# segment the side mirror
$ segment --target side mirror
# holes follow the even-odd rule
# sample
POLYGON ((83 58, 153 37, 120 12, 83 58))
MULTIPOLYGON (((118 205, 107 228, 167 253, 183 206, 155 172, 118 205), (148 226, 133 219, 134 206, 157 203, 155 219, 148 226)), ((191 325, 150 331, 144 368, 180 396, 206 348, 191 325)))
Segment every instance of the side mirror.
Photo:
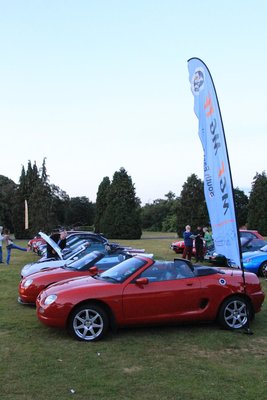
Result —
POLYGON ((136 279, 135 283, 138 285, 147 285, 149 283, 149 279, 144 277, 142 278, 140 278, 136 279))
POLYGON ((94 267, 89 268, 90 275, 94 275, 98 274, 98 268, 96 266, 92 266, 94 267))

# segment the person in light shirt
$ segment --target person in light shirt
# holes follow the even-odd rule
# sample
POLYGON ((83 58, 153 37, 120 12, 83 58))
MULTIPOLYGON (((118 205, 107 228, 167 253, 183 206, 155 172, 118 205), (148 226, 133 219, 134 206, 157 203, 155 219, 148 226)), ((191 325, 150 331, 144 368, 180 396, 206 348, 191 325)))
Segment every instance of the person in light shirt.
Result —
POLYGON ((182 257, 185 259, 191 260, 193 247, 193 242, 194 236, 191 231, 191 226, 189 225, 187 225, 183 234, 184 242, 184 249, 182 257))

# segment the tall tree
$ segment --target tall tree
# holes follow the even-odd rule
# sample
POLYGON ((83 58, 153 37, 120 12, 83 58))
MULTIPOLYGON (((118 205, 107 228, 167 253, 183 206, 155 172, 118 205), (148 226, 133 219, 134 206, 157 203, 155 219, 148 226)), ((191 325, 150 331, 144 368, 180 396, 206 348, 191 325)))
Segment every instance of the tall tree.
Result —
POLYGON ((208 213, 205 200, 204 192, 204 188, 203 181, 198 178, 196 174, 192 174, 183 185, 181 193, 177 203, 177 232, 180 237, 184 229, 187 224, 191 225, 193 230, 199 225, 202 226, 209 224, 209 220, 208 213))
POLYGON ((264 170, 261 174, 257 173, 254 178, 252 184, 252 189, 250 195, 248 207, 248 229, 257 229, 262 235, 267 236, 267 200, 266 202, 267 196, 267 176, 264 170))
POLYGON ((80 197, 74 197, 69 200, 68 205, 68 210, 66 220, 68 226, 92 226, 94 222, 94 207, 92 202, 90 202, 88 198, 84 196, 80 197))
MULTIPOLYGON (((12 220, 14 229, 14 233, 17 239, 21 239, 26 238, 27 234, 25 231, 25 219, 24 215, 25 207, 25 200, 29 200, 29 188, 27 174, 25 170, 24 166, 22 166, 21 174, 19 180, 19 184, 15 193, 14 197, 13 218, 12 220)), ((31 170, 31 165, 29 161, 28 166, 31 170)))
POLYGON ((168 199, 160 199, 154 200, 152 204, 146 204, 142 208, 141 212, 142 222, 142 227, 144 230, 157 231, 176 231, 176 217, 177 201, 174 193, 170 191, 164 196, 168 199))
POLYGON ((140 209, 140 201, 135 194, 135 189, 130 176, 129 176, 124 168, 120 168, 120 170, 114 173, 112 182, 109 191, 107 200, 108 202, 102 221, 102 226, 103 232, 108 238, 127 239, 140 239, 142 232, 141 228, 140 209))
POLYGON ((0 225, 9 229, 10 229, 12 233, 14 228, 13 225, 13 216, 14 202, 15 194, 17 189, 17 185, 10 179, 2 175, 0 175, 0 225))
POLYGON ((248 216, 248 206, 249 200, 247 195, 243 191, 238 188, 235 188, 234 191, 235 204, 237 216, 238 226, 241 227, 245 225, 246 225, 248 216))
POLYGON ((53 213, 55 217, 54 223, 54 227, 58 225, 58 226, 62 226, 66 227, 70 225, 68 218, 70 199, 66 192, 62 190, 57 186, 53 184, 50 184, 50 186, 52 197, 52 207, 53 213))
POLYGON ((95 225, 95 232, 101 233, 103 231, 102 227, 102 223, 103 219, 108 203, 108 194, 110 189, 111 183, 109 177, 104 177, 98 188, 98 190, 96 200, 96 204, 95 225))
MULTIPOLYGON (((23 165, 22 169, 18 189, 16 192, 13 218, 14 232, 17 238, 26 238, 33 235, 40 230, 48 232, 55 224, 56 217, 52 205, 52 195, 51 188, 48 182, 46 170, 44 174, 41 168, 39 172, 35 161, 32 167, 31 161, 29 159, 26 173, 23 165), (25 231, 24 206, 25 199, 28 201, 29 217, 29 230, 25 231)), ((45 168, 45 159, 44 159, 42 168, 45 168)))

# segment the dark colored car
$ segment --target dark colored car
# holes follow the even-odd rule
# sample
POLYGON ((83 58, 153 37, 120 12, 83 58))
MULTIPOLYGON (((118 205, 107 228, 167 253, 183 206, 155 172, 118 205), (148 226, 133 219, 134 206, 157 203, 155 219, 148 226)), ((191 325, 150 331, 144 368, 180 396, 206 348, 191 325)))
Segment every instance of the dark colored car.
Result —
MULTIPOLYGON (((82 243, 88 242, 92 244, 105 246, 105 245, 109 243, 107 239, 102 235, 101 234, 87 231, 67 231, 66 244, 65 252, 72 248, 75 244, 79 242, 84 242, 82 243)), ((43 243, 39 245, 37 253, 39 255, 42 257, 46 257, 46 254, 47 244, 46 240, 43 240, 43 243)), ((44 234, 41 232, 39 232, 39 236, 41 236, 44 234)), ((111 244, 111 246, 115 246, 115 244, 111 244)))
POLYGON ((245 273, 246 288, 241 270, 222 270, 214 267, 194 266, 189 262, 181 259, 170 261, 156 261, 151 257, 143 255, 137 255, 98 275, 92 277, 69 279, 52 285, 40 293, 37 298, 37 315, 40 321, 46 325, 66 329, 76 339, 89 342, 101 339, 107 332, 109 328, 140 325, 171 324, 199 322, 218 321, 224 328, 236 330, 246 327, 249 321, 261 308, 264 298, 259 279, 255 274, 245 273))

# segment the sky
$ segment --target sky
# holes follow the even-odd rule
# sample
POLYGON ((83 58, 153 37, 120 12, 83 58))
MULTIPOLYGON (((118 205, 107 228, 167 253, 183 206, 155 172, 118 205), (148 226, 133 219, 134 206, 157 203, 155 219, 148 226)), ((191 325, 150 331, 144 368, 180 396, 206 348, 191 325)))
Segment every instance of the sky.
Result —
POLYGON ((198 122, 193 110, 193 97, 190 88, 187 60, 193 56, 203 60, 211 72, 220 104, 232 173, 233 185, 248 193, 255 175, 266 170, 266 150, 264 146, 267 130, 267 106, 266 102, 267 82, 264 69, 267 64, 267 0, 184 1, 172 0, 0 0, 0 125, 2 149, 0 160, 0 173, 18 183, 22 166, 26 168, 29 160, 40 168, 45 157, 50 183, 58 186, 71 197, 84 196, 95 202, 99 184, 107 176, 112 180, 113 174, 123 166, 135 185, 136 194, 144 204, 164 197, 170 190, 179 196, 185 181, 193 173, 203 180, 203 151, 198 135, 198 122))

